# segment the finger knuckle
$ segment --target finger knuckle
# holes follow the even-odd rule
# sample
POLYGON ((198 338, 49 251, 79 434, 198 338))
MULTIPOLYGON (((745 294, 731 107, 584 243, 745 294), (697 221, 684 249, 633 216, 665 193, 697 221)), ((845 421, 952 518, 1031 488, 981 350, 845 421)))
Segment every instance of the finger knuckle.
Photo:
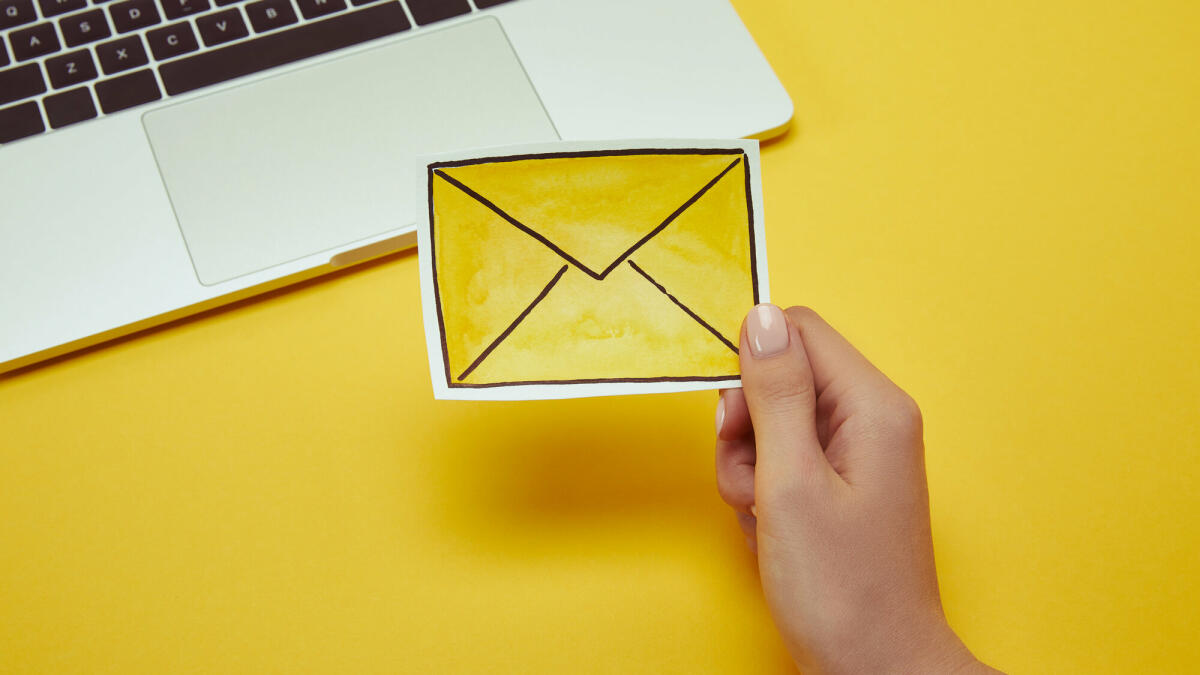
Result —
POLYGON ((801 377, 785 372, 775 372, 766 377, 759 378, 749 384, 746 393, 754 397, 760 406, 764 406, 771 410, 788 410, 793 409, 798 405, 810 402, 814 395, 813 385, 810 378, 801 377))
POLYGON ((735 483, 725 472, 718 471, 717 476, 717 487, 718 493, 722 500, 727 504, 735 507, 739 506, 742 499, 740 492, 735 483))
POLYGON ((817 312, 808 306, 797 305, 788 308, 784 311, 792 323, 802 328, 806 325, 811 325, 813 322, 824 321, 817 312))
POLYGON ((760 510, 760 514, 764 511, 779 514, 797 513, 801 511, 803 504, 803 499, 805 492, 802 476, 790 476, 785 479, 764 481, 762 485, 756 486, 755 502, 760 510))
POLYGON ((719 465, 718 463, 716 475, 717 491, 722 500, 727 504, 736 508, 746 508, 754 501, 754 491, 752 474, 739 476, 739 472, 732 467, 719 465))
POLYGON ((900 389, 894 394, 888 398, 881 407, 881 421, 894 433, 903 435, 907 437, 920 437, 923 431, 923 418, 922 413, 915 399, 900 389))

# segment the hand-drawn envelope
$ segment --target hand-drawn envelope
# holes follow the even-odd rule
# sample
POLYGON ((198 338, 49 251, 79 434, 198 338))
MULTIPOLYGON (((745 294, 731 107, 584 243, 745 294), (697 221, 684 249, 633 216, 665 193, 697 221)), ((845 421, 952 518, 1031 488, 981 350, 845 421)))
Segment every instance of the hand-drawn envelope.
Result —
POLYGON ((737 347, 743 315, 760 300, 760 281, 750 160, 744 147, 628 149, 557 152, 434 162, 427 165, 429 216, 425 255, 429 255, 441 364, 433 369, 437 394, 449 398, 515 398, 499 392, 461 396, 454 391, 528 385, 614 385, 575 392, 526 391, 519 399, 739 386, 737 347))

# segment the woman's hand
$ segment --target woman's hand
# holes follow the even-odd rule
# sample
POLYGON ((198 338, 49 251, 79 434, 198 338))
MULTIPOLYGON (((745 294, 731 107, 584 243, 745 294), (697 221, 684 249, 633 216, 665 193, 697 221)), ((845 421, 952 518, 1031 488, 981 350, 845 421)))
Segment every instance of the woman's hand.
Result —
POLYGON ((922 421, 917 405, 811 309, 760 305, 752 309, 742 327, 740 352, 743 389, 724 390, 717 408, 717 481, 722 498, 735 509, 750 547, 758 553, 760 575, 767 602, 791 654, 804 671, 849 673, 994 671, 976 661, 948 625, 942 609, 934 563, 923 452, 922 421))

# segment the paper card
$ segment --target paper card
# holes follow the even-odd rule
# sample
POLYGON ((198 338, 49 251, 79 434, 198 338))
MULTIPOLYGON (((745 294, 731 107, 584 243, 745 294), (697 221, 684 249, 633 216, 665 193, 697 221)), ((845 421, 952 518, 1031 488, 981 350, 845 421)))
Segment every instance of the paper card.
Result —
POLYGON ((420 200, 428 205, 417 228, 423 309, 434 396, 445 399, 517 400, 686 391, 740 386, 737 350, 741 323, 750 306, 769 301, 757 141, 642 140, 537 144, 443 154, 419 159, 420 200))

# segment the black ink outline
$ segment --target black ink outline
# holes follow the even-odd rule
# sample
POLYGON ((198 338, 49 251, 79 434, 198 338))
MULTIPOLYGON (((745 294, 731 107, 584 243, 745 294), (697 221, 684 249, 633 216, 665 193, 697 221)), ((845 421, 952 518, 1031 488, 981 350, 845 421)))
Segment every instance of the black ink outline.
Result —
POLYGON ((690 317, 706 329, 716 337, 736 354, 740 353, 737 347, 717 330, 679 300, 662 285, 653 278, 631 259, 626 261, 633 269, 653 285, 669 299, 686 313, 690 317))
POLYGON ((446 331, 442 307, 440 300, 440 290, 437 271, 437 257, 436 253, 435 220, 433 193, 433 168, 428 168, 427 175, 428 208, 430 235, 430 243, 429 252, 432 274, 433 289, 439 329, 439 334, 444 370, 445 380, 448 384, 452 382, 448 353, 448 347, 446 337, 446 331))
POLYGON ((669 376, 613 378, 598 378, 563 380, 540 380, 514 381, 487 383, 453 383, 450 388, 471 388, 480 389, 507 386, 534 385, 598 384, 621 383, 651 383, 674 382, 719 382, 740 379, 740 373, 732 373, 727 375, 711 376, 685 376, 681 377, 669 376))
POLYGON ((752 285, 753 305, 759 305, 759 285, 756 249, 755 242, 755 224, 753 208, 752 188, 749 162, 745 161, 744 167, 747 215, 749 224, 748 237, 752 285))
POLYGON ((489 346, 456 378, 460 381, 464 379, 484 361, 499 344, 503 342, 530 313, 548 294, 570 267, 565 264, 528 306, 511 322, 509 326, 496 337, 489 346))
POLYGON ((686 155, 745 155, 744 151, 739 148, 642 148, 638 149, 628 149, 540 153, 476 158, 435 162, 428 165, 430 169, 446 168, 491 163, 511 162, 535 159, 575 158, 617 156, 686 155))
POLYGON ((565 260, 596 280, 602 280, 639 248, 644 245, 668 226, 705 194, 744 158, 740 156, 673 212, 661 223, 641 238, 615 259, 602 272, 596 272, 569 254, 540 233, 519 221, 482 195, 440 169, 433 169, 434 175, 439 176, 508 222, 544 245, 565 260))
MULTIPOLYGON (((487 388, 526 385, 551 385, 623 383, 714 382, 739 379, 740 373, 715 376, 679 376, 592 378, 561 380, 537 380, 484 383, 470 383, 454 382, 450 373, 448 348, 437 274, 436 253, 434 249, 436 224, 433 195, 433 180, 436 169, 496 162, 506 162, 535 159, 644 155, 700 155, 737 154, 745 163, 746 188, 745 194, 749 231, 751 274, 755 305, 759 299, 757 259, 755 245, 753 192, 751 188, 748 156, 742 149, 714 149, 710 148, 668 149, 633 149, 545 153, 478 158, 430 163, 427 168, 430 245, 434 298, 437 312, 446 384, 448 388, 487 388)), ((735 160, 726 171, 737 165, 735 160)), ((621 259, 632 253, 632 248, 621 259)))

